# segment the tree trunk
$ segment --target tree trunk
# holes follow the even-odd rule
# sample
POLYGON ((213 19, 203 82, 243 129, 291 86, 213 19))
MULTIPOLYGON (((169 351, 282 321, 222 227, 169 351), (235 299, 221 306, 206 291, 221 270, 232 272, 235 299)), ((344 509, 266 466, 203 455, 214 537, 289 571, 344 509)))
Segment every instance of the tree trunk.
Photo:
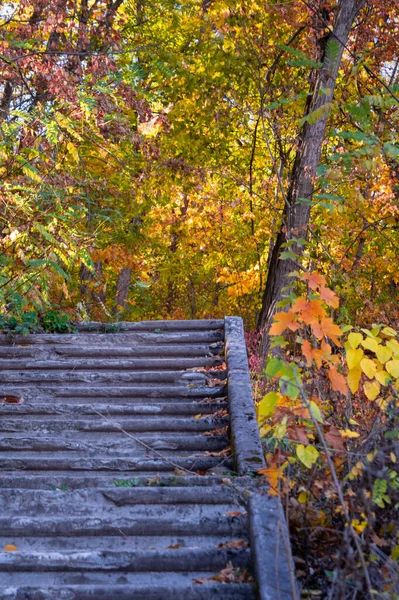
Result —
POLYGON ((118 277, 116 291, 116 302, 124 311, 128 305, 128 298, 130 289, 131 277, 131 267, 125 267, 120 270, 118 277))
MULTIPOLYGON (((300 131, 295 159, 290 179, 283 222, 288 226, 281 225, 273 249, 257 327, 264 332, 264 352, 268 351, 267 336, 277 304, 282 298, 282 290, 293 282, 287 275, 296 269, 295 262, 289 259, 283 260, 279 258, 283 244, 290 239, 306 238, 310 217, 310 202, 312 198, 316 169, 319 163, 326 129, 327 120, 330 112, 336 80, 343 53, 353 22, 364 3, 364 0, 341 0, 336 15, 333 28, 323 40, 322 56, 321 57, 322 67, 311 72, 311 87, 304 117, 304 123, 300 131)), ((300 246, 294 244, 291 249, 298 254, 302 253, 300 246)))

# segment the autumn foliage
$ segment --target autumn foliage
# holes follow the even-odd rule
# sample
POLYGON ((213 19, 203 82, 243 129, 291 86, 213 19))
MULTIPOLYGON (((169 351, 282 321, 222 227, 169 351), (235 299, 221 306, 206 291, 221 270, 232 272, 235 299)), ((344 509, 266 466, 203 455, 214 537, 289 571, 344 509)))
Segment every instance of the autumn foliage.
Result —
POLYGON ((310 596, 359 599, 367 594, 387 598, 397 587, 398 530, 391 513, 397 506, 399 331, 399 147, 397 138, 399 94, 399 19, 395 1, 355 2, 345 41, 331 38, 341 9, 350 2, 326 0, 281 2, 173 0, 17 0, 3 3, 0 10, 0 329, 24 334, 34 331, 70 332, 74 321, 97 320, 111 323, 126 320, 221 317, 237 313, 245 319, 258 412, 268 465, 265 474, 274 492, 286 498, 299 576, 310 596), (316 166, 302 165, 306 134, 323 125, 316 166), (274 273, 284 268, 284 282, 267 300, 270 320, 265 327, 264 304, 274 273), (298 178, 311 190, 298 198, 298 178), (337 71, 330 88, 320 84, 337 71))
POLYGON ((305 588, 317 589, 322 597, 327 590, 341 597, 356 590, 366 597, 373 593, 385 593, 388 599, 398 580, 389 567, 399 558, 398 527, 392 508, 398 505, 399 477, 397 466, 399 363, 398 332, 385 324, 357 329, 349 325, 339 327, 327 314, 329 310, 338 308, 338 298, 327 286, 324 276, 306 273, 297 278, 307 285, 301 296, 289 298, 283 311, 277 313, 271 330, 273 355, 266 363, 266 394, 261 395, 258 376, 258 418, 266 452, 267 468, 260 472, 270 483, 270 493, 280 495, 285 503, 295 550, 299 576, 305 588), (357 571, 358 580, 351 580, 357 571))

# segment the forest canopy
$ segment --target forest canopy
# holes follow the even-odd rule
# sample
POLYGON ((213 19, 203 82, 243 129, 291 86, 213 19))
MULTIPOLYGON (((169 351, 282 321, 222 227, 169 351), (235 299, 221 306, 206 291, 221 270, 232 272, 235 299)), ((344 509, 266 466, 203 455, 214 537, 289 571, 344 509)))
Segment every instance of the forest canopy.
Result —
POLYGON ((262 300, 280 231, 285 235, 283 251, 290 271, 298 250, 303 267, 324 274, 341 300, 341 319, 395 322, 398 316, 398 147, 396 134, 398 115, 398 14, 390 0, 357 3, 337 70, 334 93, 320 85, 317 96, 328 98, 315 110, 309 110, 309 100, 326 58, 333 62, 340 50, 340 40, 330 39, 338 9, 336 2, 252 2, 112 0, 22 0, 2 3, 0 29, 1 86, 0 99, 1 238, 0 303, 8 313, 57 308, 77 319, 199 318, 239 313, 250 329, 262 322, 262 300), (311 177, 312 195, 295 199, 310 213, 304 232, 287 231, 285 207, 303 129, 325 119, 326 125, 318 167, 311 177))

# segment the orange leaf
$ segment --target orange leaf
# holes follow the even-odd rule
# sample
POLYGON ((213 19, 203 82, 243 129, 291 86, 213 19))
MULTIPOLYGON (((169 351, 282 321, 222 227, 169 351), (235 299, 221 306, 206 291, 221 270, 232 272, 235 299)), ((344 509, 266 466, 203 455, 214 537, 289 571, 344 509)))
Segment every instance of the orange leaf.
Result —
POLYGON ((306 274, 301 277, 302 280, 306 280, 308 281, 308 285, 310 289, 315 290, 319 287, 325 287, 326 283, 325 277, 317 273, 313 273, 311 274, 306 274))
POLYGON ((331 345, 329 344, 324 340, 321 343, 321 350, 327 355, 331 355, 331 345))
POLYGON ((339 306, 339 300, 336 294, 330 289, 326 287, 321 287, 320 292, 320 296, 323 301, 329 306, 330 306, 334 308, 338 308, 339 306))
POLYGON ((295 320, 295 314, 291 309, 287 312, 279 312, 274 315, 274 322, 271 327, 269 334, 272 335, 280 335, 284 330, 288 328, 292 331, 296 331, 298 329, 298 325, 295 320))
POLYGON ((341 393, 345 396, 348 392, 348 388, 346 382, 345 377, 337 371, 336 367, 330 366, 328 374, 333 390, 341 393))
POLYGON ((325 361, 325 354, 321 349, 317 349, 317 348, 313 350, 313 358, 315 361, 318 368, 320 368, 322 365, 324 359, 325 361))
POLYGON ((310 301, 305 309, 301 313, 301 318, 305 324, 309 325, 317 321, 317 319, 325 317, 326 313, 324 308, 320 300, 316 299, 310 301))
POLYGON ((269 493, 271 495, 278 495, 278 484, 280 473, 280 468, 265 468, 259 470, 258 473, 265 476, 270 486, 269 493))
POLYGON ((312 361, 313 355, 311 344, 306 340, 305 339, 302 343, 302 353, 306 360, 308 365, 310 365, 312 361))
POLYGON ((296 298, 295 302, 294 302, 291 310, 295 313, 300 312, 307 308, 308 304, 308 302, 305 298, 299 297, 300 298, 296 298))
POLYGON ((17 551, 17 547, 15 545, 11 544, 4 546, 4 551, 17 551))
POLYGON ((327 317, 321 320, 321 329, 324 335, 330 338, 337 345, 341 345, 337 337, 341 336, 343 332, 341 330, 338 325, 335 324, 331 318, 327 317))

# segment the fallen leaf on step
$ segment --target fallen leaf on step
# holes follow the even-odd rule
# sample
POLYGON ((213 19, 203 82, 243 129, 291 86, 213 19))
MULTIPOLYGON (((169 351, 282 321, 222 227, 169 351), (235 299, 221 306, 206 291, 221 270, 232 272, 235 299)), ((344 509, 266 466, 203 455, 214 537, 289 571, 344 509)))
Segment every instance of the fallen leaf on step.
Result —
POLYGON ((242 539, 236 539, 238 540, 233 540, 222 543, 220 543, 218 547, 221 548, 242 548, 247 547, 249 546, 248 542, 247 542, 242 539))

